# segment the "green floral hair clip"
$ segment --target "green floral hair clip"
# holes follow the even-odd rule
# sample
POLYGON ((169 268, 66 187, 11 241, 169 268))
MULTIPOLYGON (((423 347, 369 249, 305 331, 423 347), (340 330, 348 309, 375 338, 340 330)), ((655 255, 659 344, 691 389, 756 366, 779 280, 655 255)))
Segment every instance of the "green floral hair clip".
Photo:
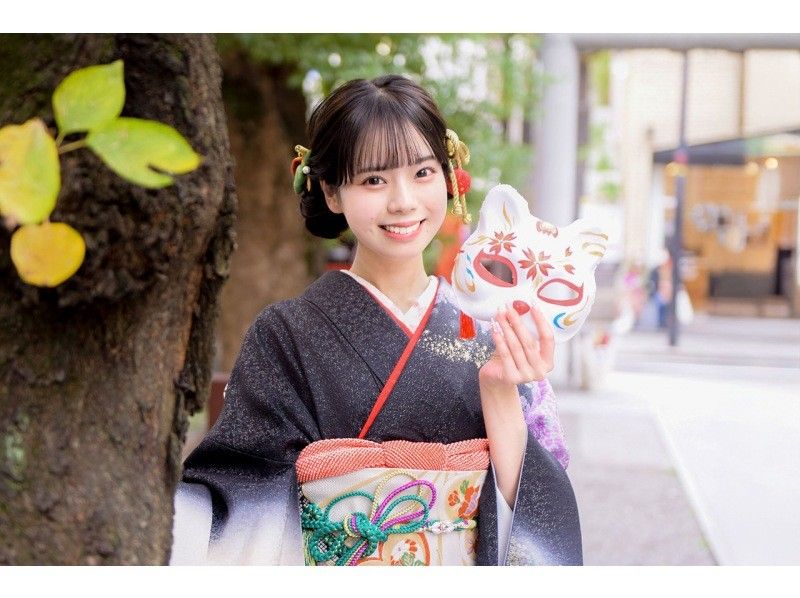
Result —
POLYGON ((295 148, 297 155, 292 161, 291 170, 294 177, 293 183, 293 187, 296 194, 300 195, 305 187, 307 191, 311 192, 311 180, 308 176, 310 172, 307 162, 311 154, 310 150, 300 145, 296 145, 295 148))

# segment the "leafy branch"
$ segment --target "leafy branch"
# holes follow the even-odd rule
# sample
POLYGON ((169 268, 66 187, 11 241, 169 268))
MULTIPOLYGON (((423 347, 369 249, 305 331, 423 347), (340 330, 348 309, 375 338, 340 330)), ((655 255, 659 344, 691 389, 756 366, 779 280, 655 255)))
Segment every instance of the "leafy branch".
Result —
POLYGON ((20 125, 8 125, 0 128, 0 214, 11 234, 10 255, 20 277, 27 284, 53 288, 71 277, 84 261, 85 243, 80 233, 66 223, 49 221, 61 188, 60 155, 86 147, 97 155, 108 167, 123 179, 146 188, 161 188, 175 183, 171 175, 188 173, 198 167, 202 159, 175 129, 157 121, 120 116, 125 100, 123 62, 119 60, 106 65, 96 65, 73 71, 57 86, 52 99, 58 134, 54 140, 41 118, 33 118, 20 125), (86 137, 64 144, 65 137, 76 133, 86 133, 86 137))

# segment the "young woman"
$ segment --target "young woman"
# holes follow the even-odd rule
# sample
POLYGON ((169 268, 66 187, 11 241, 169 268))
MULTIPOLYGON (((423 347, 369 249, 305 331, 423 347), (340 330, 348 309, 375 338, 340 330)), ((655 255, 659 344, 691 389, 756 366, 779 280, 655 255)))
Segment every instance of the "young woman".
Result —
POLYGON ((177 497, 173 563, 440 564, 582 564, 581 539, 576 501, 565 469, 568 462, 552 391, 544 376, 553 368, 553 337, 549 325, 535 308, 523 316, 534 318, 540 341, 533 338, 514 309, 500 310, 491 328, 479 326, 474 339, 459 338, 459 310, 447 281, 426 275, 421 254, 444 222, 453 149, 441 113, 426 91, 405 77, 387 76, 370 81, 353 80, 338 88, 313 111, 308 127, 310 150, 301 149, 295 185, 309 232, 333 239, 349 227, 358 242, 351 270, 325 273, 299 297, 264 308, 248 331, 226 389, 224 409, 217 423, 187 461, 177 497))

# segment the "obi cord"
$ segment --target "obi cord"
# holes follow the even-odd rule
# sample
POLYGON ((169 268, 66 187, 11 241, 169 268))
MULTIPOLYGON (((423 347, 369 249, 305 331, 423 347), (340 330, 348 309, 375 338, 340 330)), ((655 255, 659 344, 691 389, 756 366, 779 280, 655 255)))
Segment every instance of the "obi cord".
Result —
POLYGON ((324 511, 317 505, 302 497, 301 523, 303 531, 308 532, 304 547, 306 561, 311 564, 334 561, 336 566, 354 566, 362 557, 371 555, 392 534, 405 534, 423 531, 442 533, 476 528, 476 519, 457 519, 453 521, 429 520, 429 513, 435 503, 437 495, 435 487, 431 482, 414 478, 410 473, 403 471, 388 473, 381 478, 374 495, 361 491, 347 492, 333 499, 324 511), (371 502, 371 509, 369 515, 363 512, 348 513, 341 521, 331 521, 330 516, 332 508, 341 501, 354 496, 362 496, 371 502), (386 483, 399 475, 409 476, 411 480, 390 492, 383 500, 379 498, 386 483), (416 488, 416 494, 399 496, 402 492, 416 488), (422 497, 423 488, 429 489, 430 495, 428 499, 422 497))

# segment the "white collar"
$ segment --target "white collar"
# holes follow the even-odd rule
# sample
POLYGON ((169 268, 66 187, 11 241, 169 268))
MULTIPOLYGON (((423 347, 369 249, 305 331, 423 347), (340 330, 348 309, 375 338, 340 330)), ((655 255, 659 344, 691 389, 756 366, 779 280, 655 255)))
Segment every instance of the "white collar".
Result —
POLYGON ((437 277, 432 275, 428 277, 429 281, 428 285, 408 310, 404 312, 388 297, 374 285, 358 275, 349 270, 341 270, 341 272, 346 273, 363 286, 395 317, 412 331, 416 330, 423 316, 434 299, 438 283, 437 277))

